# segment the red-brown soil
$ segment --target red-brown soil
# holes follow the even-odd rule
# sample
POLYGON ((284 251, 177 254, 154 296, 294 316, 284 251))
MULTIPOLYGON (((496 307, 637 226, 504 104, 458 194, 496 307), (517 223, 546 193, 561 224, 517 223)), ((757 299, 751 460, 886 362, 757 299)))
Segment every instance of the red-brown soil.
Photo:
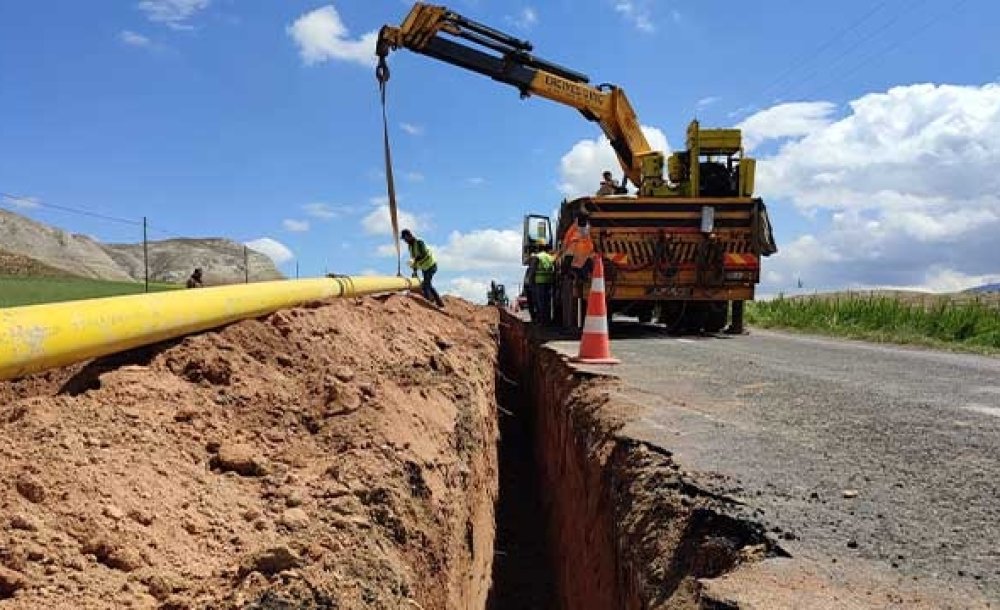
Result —
POLYGON ((450 298, 444 313, 427 307, 417 298, 394 296, 382 299, 343 300, 285 311, 174 342, 0 385, 0 608, 424 608, 482 607, 489 586, 497 476, 495 398, 496 312, 450 298))

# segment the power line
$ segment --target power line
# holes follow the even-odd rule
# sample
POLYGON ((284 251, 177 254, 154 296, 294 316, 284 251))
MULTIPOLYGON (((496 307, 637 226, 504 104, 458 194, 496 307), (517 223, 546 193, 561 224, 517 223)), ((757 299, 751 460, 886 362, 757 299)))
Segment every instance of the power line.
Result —
MULTIPOLYGON (((41 201, 32 197, 15 195, 4 191, 0 191, 0 201, 11 202, 11 205, 18 206, 19 201, 24 209, 42 208, 60 211, 140 228, 143 227, 143 221, 113 216, 77 207, 55 204, 41 201)), ((156 234, 168 239, 188 239, 183 233, 171 230, 158 224, 154 225, 147 220, 146 227, 149 233, 156 234)), ((232 238, 227 239, 240 243, 247 240, 232 238)))
POLYGON ((880 27, 874 30, 848 47, 823 69, 815 69, 806 77, 797 81, 793 87, 788 90, 789 96, 799 89, 806 83, 823 73, 829 74, 834 67, 842 63, 852 52, 889 29, 897 23, 904 17, 909 14, 913 14, 916 10, 926 4, 928 0, 918 0, 912 9, 908 6, 904 7, 906 10, 897 13, 880 27))
POLYGON ((33 198, 15 195, 0 191, 0 196, 5 201, 18 201, 23 203, 25 208, 37 208, 37 207, 62 211, 90 217, 116 223, 127 224, 133 226, 142 226, 143 222, 135 220, 112 216, 78 208, 67 206, 59 205, 47 202, 42 202, 33 198))
MULTIPOLYGON (((109 215, 77 207, 56 204, 40 201, 32 197, 20 196, 0 191, 0 197, 6 202, 18 202, 22 203, 19 207, 26 209, 40 208, 56 210, 116 223, 139 227, 143 226, 142 220, 136 220, 109 215)), ((165 229, 147 222, 148 232, 160 234, 168 238, 182 238, 181 233, 165 229)), ((17 207, 17 203, 12 203, 17 207)))
POLYGON ((918 27, 910 31, 909 34, 897 39, 874 53, 864 57, 861 61, 849 68, 847 72, 826 81, 819 86, 809 91, 809 96, 823 92, 836 82, 844 80, 853 75, 863 68, 868 67, 884 59, 893 51, 934 25, 941 24, 945 19, 955 16, 970 0, 958 0, 942 12, 936 14, 918 27))
POLYGON ((852 22, 846 27, 840 30, 832 37, 808 53, 802 55, 790 66, 783 71, 756 95, 755 99, 761 99, 800 67, 804 66, 811 60, 816 58, 833 45, 840 41, 848 34, 856 29, 887 4, 889 0, 882 0, 859 18, 852 22))

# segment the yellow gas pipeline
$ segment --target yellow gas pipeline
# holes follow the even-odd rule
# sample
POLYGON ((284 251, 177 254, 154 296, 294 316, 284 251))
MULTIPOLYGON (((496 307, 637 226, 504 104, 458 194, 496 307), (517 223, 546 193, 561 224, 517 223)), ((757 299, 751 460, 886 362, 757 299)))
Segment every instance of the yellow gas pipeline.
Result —
POLYGON ((278 281, 184 290, 0 309, 0 379, 12 379, 35 372, 117 352, 217 327, 243 319, 256 317, 308 302, 335 297, 350 297, 412 289, 419 286, 417 279, 397 277, 345 277, 278 281))

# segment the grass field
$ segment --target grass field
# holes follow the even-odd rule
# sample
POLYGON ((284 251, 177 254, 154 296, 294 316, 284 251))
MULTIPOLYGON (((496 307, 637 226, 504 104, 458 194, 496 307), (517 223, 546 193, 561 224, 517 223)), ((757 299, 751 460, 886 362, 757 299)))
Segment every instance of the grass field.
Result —
POLYGON ((984 353, 1000 353, 1000 295, 936 295, 877 293, 841 293, 776 299, 751 303, 746 311, 749 324, 766 328, 785 328, 875 341, 924 345, 984 353))
MULTIPOLYGON (((42 277, 0 276, 0 307, 8 307, 53 302, 144 293, 144 283, 107 281, 72 277, 42 277)), ((176 289, 181 286, 170 284, 158 284, 150 283, 150 292, 176 289)))

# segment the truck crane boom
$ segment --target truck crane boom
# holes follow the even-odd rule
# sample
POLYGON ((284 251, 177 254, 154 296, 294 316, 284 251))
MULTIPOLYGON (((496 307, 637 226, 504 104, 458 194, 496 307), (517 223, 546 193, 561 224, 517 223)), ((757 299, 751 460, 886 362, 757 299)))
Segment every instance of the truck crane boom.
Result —
POLYGON ((623 89, 611 84, 592 85, 586 75, 532 55, 533 47, 530 43, 464 17, 444 7, 417 2, 399 27, 385 25, 380 30, 376 50, 379 60, 379 79, 388 79, 387 55, 393 50, 404 48, 486 76, 517 88, 523 97, 535 95, 575 108, 587 119, 598 123, 611 144, 627 179, 642 190, 644 185, 650 190, 665 185, 662 176, 663 152, 652 150, 640 127, 637 117, 623 89), (659 169, 660 175, 644 175, 643 167, 659 169))

